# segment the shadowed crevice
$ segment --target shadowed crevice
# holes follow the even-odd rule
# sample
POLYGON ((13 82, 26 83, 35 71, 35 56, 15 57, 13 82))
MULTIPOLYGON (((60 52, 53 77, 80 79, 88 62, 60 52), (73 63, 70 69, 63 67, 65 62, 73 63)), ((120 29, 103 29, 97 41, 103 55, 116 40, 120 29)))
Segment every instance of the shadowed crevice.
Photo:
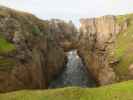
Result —
POLYGON ((71 50, 73 51, 69 51, 67 54, 68 61, 66 65, 65 66, 64 70, 62 71, 60 75, 56 76, 58 77, 54 79, 56 80, 54 80, 49 84, 49 88, 58 88, 72 86, 87 87, 94 87, 96 86, 96 82, 95 81, 87 71, 81 59, 78 55, 76 50, 71 50))

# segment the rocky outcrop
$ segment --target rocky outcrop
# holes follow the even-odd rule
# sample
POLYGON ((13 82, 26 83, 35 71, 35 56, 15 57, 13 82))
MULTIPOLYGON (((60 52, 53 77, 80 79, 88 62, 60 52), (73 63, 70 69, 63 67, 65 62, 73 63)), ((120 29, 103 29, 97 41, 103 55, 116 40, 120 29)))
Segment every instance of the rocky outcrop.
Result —
POLYGON ((49 21, 41 20, 30 14, 25 12, 20 12, 4 7, 0 7, 0 92, 3 92, 20 89, 44 89, 48 88, 48 85, 51 80, 62 71, 67 60, 66 57, 66 52, 73 49, 77 49, 79 55, 84 63, 86 67, 89 72, 100 85, 110 84, 115 82, 124 80, 133 79, 133 70, 132 66, 133 62, 133 53, 132 55, 133 49, 132 50, 133 42, 133 15, 119 16, 105 16, 97 18, 87 19, 81 19, 80 34, 71 22, 67 23, 61 20, 55 19, 49 21))
POLYGON ((60 46, 60 47, 64 49, 64 51, 67 51, 65 52, 72 50, 72 49, 76 49, 77 48, 77 44, 78 38, 79 38, 77 33, 78 33, 77 29, 76 28, 72 22, 73 21, 70 21, 67 23, 61 20, 57 19, 52 19, 49 23, 51 33, 53 34, 51 34, 54 38, 55 36, 56 41, 58 41, 58 42, 60 46), (57 35, 58 34, 60 35, 57 35))
POLYGON ((66 61, 66 55, 63 48, 60 46, 64 46, 65 41, 71 40, 71 38, 66 34, 71 34, 76 33, 76 30, 73 25, 60 20, 44 21, 39 19, 32 15, 28 13, 23 12, 19 12, 8 8, 2 7, 0 7, 0 43, 0 56, 0 91, 2 92, 14 90, 19 89, 38 89, 47 88, 49 83, 56 75, 60 73, 63 68, 66 61), (5 52, 3 52, 2 53, 3 47, 5 52), (63 43, 63 45, 59 44, 63 43), (9 66, 10 68, 7 67, 9 66))
MULTIPOLYGON (((83 59, 88 69, 92 74, 99 84, 99 85, 103 85, 112 83, 116 81, 119 76, 117 76, 115 71, 114 66, 117 66, 113 63, 117 63, 118 59, 114 59, 113 55, 112 54, 114 50, 116 41, 118 38, 119 33, 121 33, 128 29, 128 23, 127 21, 123 21, 123 23, 118 23, 118 21, 117 17, 113 16, 103 16, 103 17, 87 19, 81 19, 81 25, 80 29, 81 33, 79 45, 79 53, 80 55, 83 59)), ((120 68, 119 70, 121 70, 120 68)))

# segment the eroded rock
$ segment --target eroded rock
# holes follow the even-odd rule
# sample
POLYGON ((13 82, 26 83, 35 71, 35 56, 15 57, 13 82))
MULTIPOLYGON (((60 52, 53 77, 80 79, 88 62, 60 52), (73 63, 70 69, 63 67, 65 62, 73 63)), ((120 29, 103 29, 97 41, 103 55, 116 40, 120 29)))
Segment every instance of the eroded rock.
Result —
MULTIPOLYGON (((14 63, 16 64, 11 64, 9 65, 12 69, 8 71, 3 70, 5 71, 0 70, 0 91, 2 92, 14 90, 19 89, 43 89, 47 88, 49 83, 56 75, 60 73, 63 68, 65 63, 66 63, 66 55, 63 48, 59 45, 65 41, 70 41, 71 39, 70 35, 66 35, 68 34, 72 34, 76 32, 76 29, 68 23, 66 23, 60 20, 52 21, 45 21, 41 20, 30 14, 24 12, 20 12, 10 9, 4 7, 0 7, 0 35, 2 35, 3 39, 14 45, 15 49, 14 51, 9 52, 1 54, 1 57, 4 57, 5 59, 9 59, 9 58, 16 62, 14 63)), ((5 67, 7 67, 5 62, 5 67)), ((2 66, 0 63, 0 67, 2 66)), ((7 63, 9 63, 8 60, 7 63)))
MULTIPOLYGON (((79 53, 83 59, 88 69, 93 75, 96 79, 100 85, 103 85, 112 83, 116 81, 116 74, 113 68, 111 67, 110 62, 111 62, 110 57, 111 53, 113 53, 114 44, 117 39, 117 35, 121 32, 125 31, 127 28, 127 22, 125 21, 124 23, 120 24, 118 24, 115 16, 103 16, 103 17, 88 19, 81 19, 81 25, 80 29, 81 33, 79 47, 79 53)), ((114 58, 113 60, 115 61, 114 58)))
POLYGON ((0 7, 0 92, 5 92, 20 89, 44 89, 48 88, 49 82, 57 75, 61 72, 67 60, 66 57, 66 52, 73 49, 77 49, 78 53, 85 65, 87 69, 92 75, 94 79, 100 84, 98 85, 104 85, 113 83, 117 81, 132 79, 131 71, 132 74, 132 67, 128 67, 133 63, 133 48, 132 50, 133 42, 133 15, 121 16, 105 16, 97 18, 87 19, 81 19, 80 34, 71 22, 67 23, 61 20, 54 19, 49 21, 41 20, 30 14, 25 12, 20 12, 4 7, 0 7))

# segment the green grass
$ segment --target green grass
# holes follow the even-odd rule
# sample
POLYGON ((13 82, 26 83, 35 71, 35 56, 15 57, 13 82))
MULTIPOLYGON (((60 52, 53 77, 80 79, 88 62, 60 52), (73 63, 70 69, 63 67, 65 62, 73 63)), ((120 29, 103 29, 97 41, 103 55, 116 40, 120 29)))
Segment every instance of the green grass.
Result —
POLYGON ((118 37, 115 45, 116 45, 116 51, 115 51, 117 58, 118 58, 122 57, 124 53, 125 53, 128 48, 129 50, 129 46, 130 48, 133 44, 133 26, 131 26, 127 29, 129 30, 124 31, 126 32, 120 33, 118 37))
POLYGON ((116 16, 116 20, 118 24, 121 24, 128 19, 132 19, 133 18, 133 14, 128 14, 126 15, 122 15, 116 16))
POLYGON ((71 87, 58 89, 48 90, 25 90, 13 92, 2 94, 0 94, 0 100, 133 100, 133 81, 126 81, 128 82, 119 83, 111 85, 105 86, 98 88, 87 88, 71 87))
POLYGON ((133 14, 128 14, 130 15, 123 16, 119 16, 117 17, 117 21, 120 25, 121 24, 126 20, 128 20, 128 26, 127 30, 123 31, 125 32, 119 33, 119 34, 117 39, 115 43, 114 56, 115 59, 119 60, 119 62, 115 67, 114 65, 114 69, 117 75, 119 76, 120 80, 123 79, 123 80, 128 78, 129 74, 128 68, 132 63, 133 65, 133 14))
MULTIPOLYGON (((0 55, 3 54, 7 54, 12 51, 15 50, 15 47, 12 43, 8 42, 0 33, 0 55)), ((12 69, 15 64, 15 61, 13 59, 6 57, 4 57, 0 56, 0 71, 8 71, 12 69)))
POLYGON ((15 50, 15 46, 11 43, 6 40, 1 34, 0 36, 0 54, 3 53, 7 53, 11 51, 15 50))

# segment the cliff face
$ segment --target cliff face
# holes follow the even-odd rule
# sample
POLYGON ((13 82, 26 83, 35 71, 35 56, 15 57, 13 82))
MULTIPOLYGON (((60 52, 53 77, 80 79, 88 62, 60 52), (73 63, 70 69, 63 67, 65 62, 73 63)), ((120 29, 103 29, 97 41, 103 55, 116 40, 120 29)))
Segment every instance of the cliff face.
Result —
POLYGON ((20 12, 10 9, 4 7, 0 7, 0 92, 3 92, 20 89, 38 89, 47 88, 50 81, 57 75, 62 71, 63 67, 66 63, 67 59, 66 58, 66 52, 73 49, 77 49, 79 55, 82 59, 87 69, 92 75, 97 82, 101 85, 110 84, 119 81, 133 79, 133 48, 132 50, 133 44, 133 15, 119 16, 106 16, 97 18, 87 19, 81 19, 80 35, 77 31, 72 22, 67 23, 61 20, 56 19, 48 21, 41 20, 30 14, 24 12, 20 12))
POLYGON ((61 46, 60 44, 63 43, 64 45, 64 41, 59 40, 65 38, 65 42, 67 39, 72 40, 70 37, 66 38, 68 33, 73 33, 77 32, 73 25, 71 25, 60 20, 45 21, 41 20, 30 14, 9 9, 4 7, 0 7, 0 90, 1 92, 19 89, 38 88, 36 89, 42 88, 46 88, 48 87, 48 83, 58 74, 59 74, 63 67, 66 61, 66 56, 64 50, 61 46))
MULTIPOLYGON (((120 53, 120 52, 124 53, 120 55, 124 55, 126 51, 122 51, 118 49, 120 48, 124 48, 124 45, 121 44, 120 41, 123 41, 123 39, 120 40, 119 37, 120 35, 125 34, 131 39, 129 40, 133 40, 133 38, 129 37, 128 34, 129 27, 132 27, 131 23, 130 23, 132 18, 131 15, 129 15, 124 17, 120 16, 117 17, 113 16, 105 16, 97 18, 87 19, 81 19, 81 25, 80 29, 81 33, 79 47, 79 53, 83 59, 88 69, 93 75, 94 77, 98 82, 101 85, 109 84, 119 80, 120 81, 121 81, 120 76, 125 73, 117 73, 121 70, 122 66, 124 68, 125 66, 118 65, 123 62, 123 60, 119 60, 118 57, 116 59, 117 54, 115 53, 120 53), (118 44, 118 40, 120 44, 118 44), (118 67, 121 66, 121 68, 118 67), (117 68, 117 72, 116 70, 117 68), (130 21, 129 20, 130 18, 130 21)), ((129 45, 127 50, 133 48, 130 46, 129 45)), ((131 41, 126 43, 128 44, 132 44, 131 41)), ((124 56, 121 56, 121 59, 124 59, 124 56)), ((130 55, 132 55, 131 53, 130 51, 130 55)), ((128 72, 129 71, 125 72, 128 73, 128 72)), ((125 79, 127 79, 126 77, 125 79)), ((130 62, 131 64, 131 61, 130 62)))

